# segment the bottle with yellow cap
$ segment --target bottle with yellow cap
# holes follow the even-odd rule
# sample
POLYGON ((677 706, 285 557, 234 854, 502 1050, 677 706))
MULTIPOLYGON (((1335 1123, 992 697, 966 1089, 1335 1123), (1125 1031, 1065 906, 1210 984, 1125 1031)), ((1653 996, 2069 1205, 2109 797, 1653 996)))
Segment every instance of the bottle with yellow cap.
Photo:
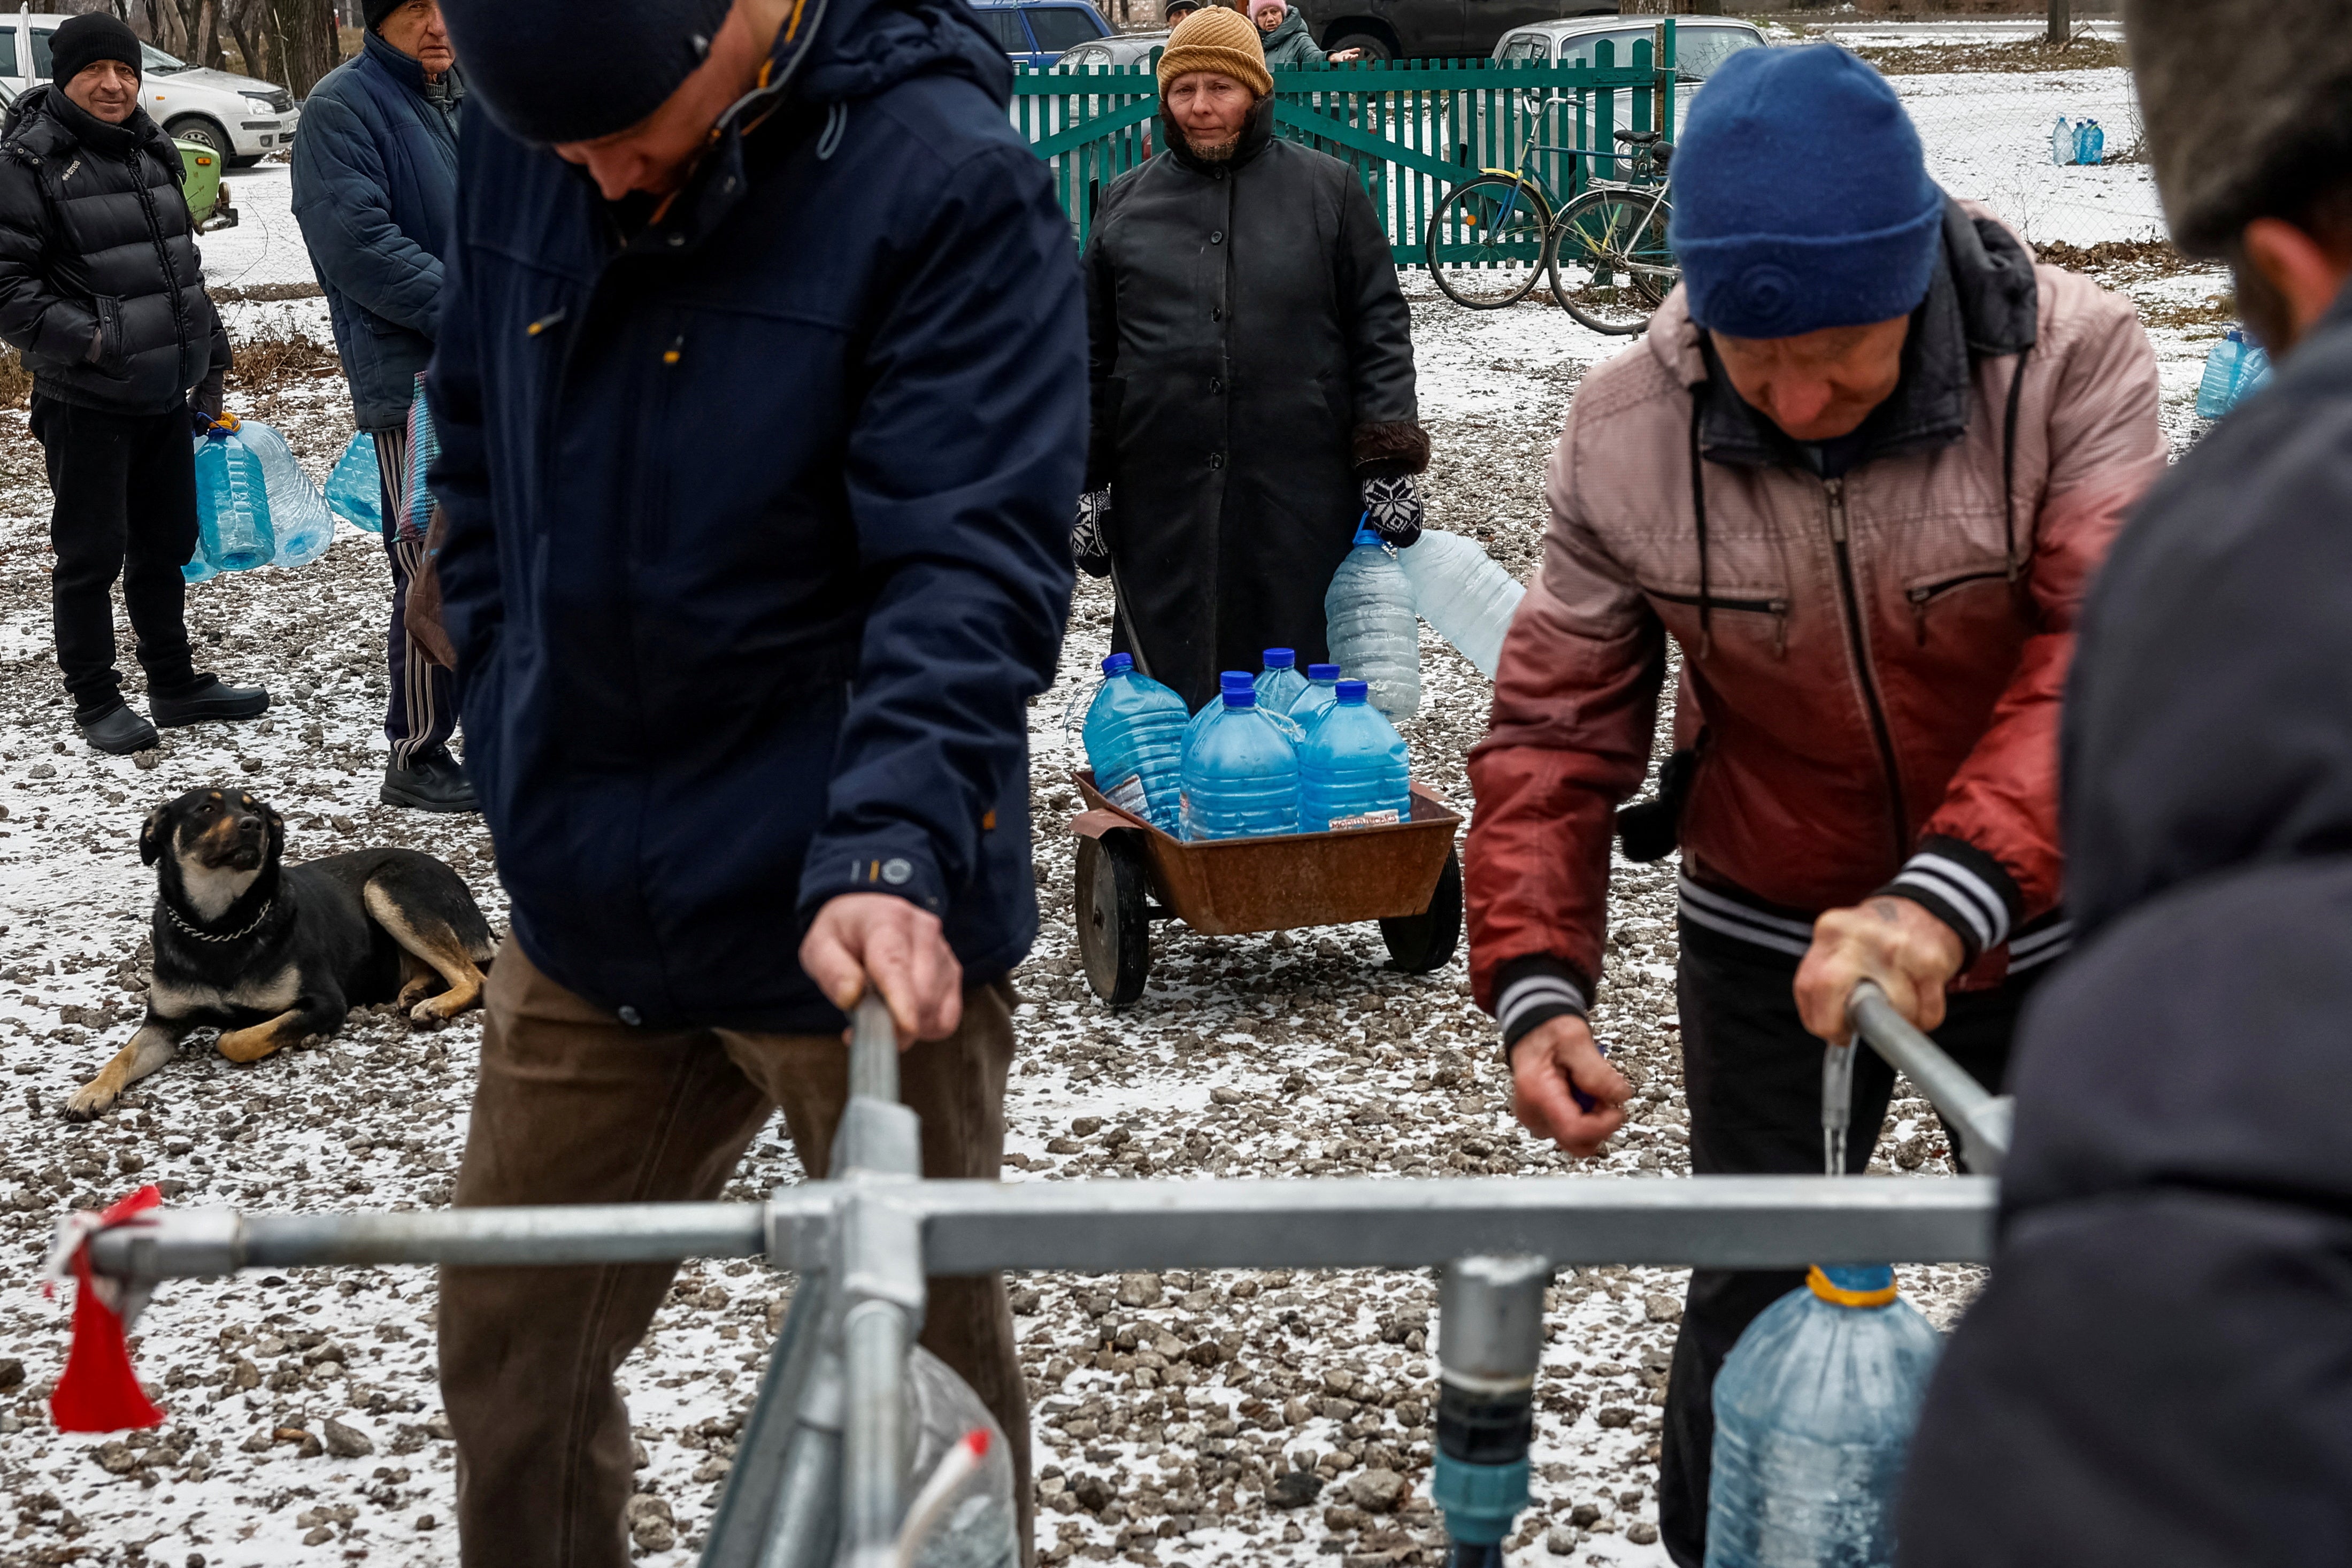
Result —
POLYGON ((1903 1466, 1930 1376, 1941 1348, 1941 1336, 1898 1295, 1890 1267, 1814 1267, 1804 1286, 1782 1298, 1756 1319, 1727 1358, 1714 1385, 1714 1437, 1706 1568, 1890 1568, 1895 1560, 1894 1525, 1903 1466))

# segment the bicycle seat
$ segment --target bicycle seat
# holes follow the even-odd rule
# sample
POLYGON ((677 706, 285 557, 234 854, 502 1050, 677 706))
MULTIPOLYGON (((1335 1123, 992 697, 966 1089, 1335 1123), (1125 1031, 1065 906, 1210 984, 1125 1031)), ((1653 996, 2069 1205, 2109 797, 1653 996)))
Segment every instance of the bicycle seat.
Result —
POLYGON ((1614 132, 1614 140, 1634 146, 1648 146, 1661 140, 1662 132, 1654 131, 1647 132, 1637 132, 1627 130, 1619 130, 1614 132))

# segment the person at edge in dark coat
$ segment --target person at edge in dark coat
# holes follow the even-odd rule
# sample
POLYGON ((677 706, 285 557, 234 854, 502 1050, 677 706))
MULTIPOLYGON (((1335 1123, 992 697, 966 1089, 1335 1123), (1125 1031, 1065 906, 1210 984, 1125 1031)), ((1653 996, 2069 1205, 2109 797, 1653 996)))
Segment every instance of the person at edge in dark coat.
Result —
POLYGON ((392 575, 385 731, 390 752, 379 797, 387 805, 436 812, 477 810, 475 795, 447 747, 457 720, 450 677, 405 630, 406 603, 425 563, 425 540, 408 517, 408 420, 415 381, 432 355, 445 280, 443 258, 455 205, 457 125, 465 89, 436 0, 367 0, 362 51, 321 79, 308 100, 292 161, 293 208, 328 303, 359 426, 373 437, 381 478, 383 535, 392 575))
MULTIPOLYGON (((1028 807, 1027 701, 1054 679, 1073 580, 1068 541, 1086 446, 1084 310, 1075 252, 1045 168, 1009 123, 1010 65, 961 0, 633 0, 583 15, 575 0, 445 0, 445 18, 469 79, 446 295, 427 391, 442 449, 428 476, 446 529, 437 567, 472 778, 495 843, 513 928, 488 981, 479 1078, 455 1201, 460 1205, 714 1198, 779 1107, 805 1170, 824 1173, 847 1093, 844 1013, 871 986, 888 1005, 902 1040, 901 1097, 919 1115, 926 1175, 994 1179, 1013 1043, 1009 978, 1037 929, 1028 807)), ((677 1271, 667 1265, 567 1269, 451 1268, 442 1275, 439 1373, 458 1455, 457 1519, 467 1568, 626 1568, 632 1430, 613 1372, 645 1332, 677 1271)), ((1008 1436, 1025 1552, 1031 1498, 1025 1391, 1002 1275, 930 1280, 920 1338, 985 1401, 1008 1436)))
POLYGON ((2120 537, 2084 608, 2063 727, 2063 829, 2078 947, 2024 1017, 2012 1084, 2018 1101, 1990 1281, 1949 1341, 1912 1447, 1897 1531, 1903 1568, 2250 1568, 2352 1562, 2352 1146, 2344 1124, 2352 1092, 2352 36, 2335 0, 2126 0, 2126 36, 2158 189, 2179 249, 2229 262, 2246 323, 2275 357, 2273 383, 2228 415, 2151 490, 2120 537))
POLYGON ((1272 83, 1255 29, 1235 11, 1212 6, 1179 22, 1158 66, 1164 151, 1105 191, 1084 260, 1090 333, 1093 430, 1077 542, 1080 564, 1114 583, 1118 612, 1112 645, 1197 710, 1217 693, 1220 670, 1259 668, 1265 647, 1294 647, 1300 667, 1327 658, 1324 595, 1364 512, 1400 547, 1418 537, 1422 506, 1410 479, 1427 467, 1430 442, 1418 421, 1409 319, 1386 235, 1352 169, 1338 160, 1272 136, 1272 83))
MULTIPOLYGON (((1675 981, 1692 1170, 1700 1174, 1820 1174, 1822 1041, 1850 1039, 1846 1001, 1866 978, 1987 1087, 2001 1082, 2019 1008, 2067 943, 2055 767, 2060 695, 2080 597, 2127 510, 2164 468, 2156 360, 2128 301, 2036 259, 2014 233, 1937 188, 1902 103, 1876 71, 1831 44, 1737 54, 1696 95, 1675 159, 1674 247, 1684 273, 1641 341, 1585 375, 1551 458, 1542 563, 1503 644, 1489 731, 1467 763, 1477 804, 1464 858, 1472 986, 1500 1026, 1521 1124, 1585 1155, 1622 1125, 1629 1085, 1600 1055, 1588 1012, 1604 972, 1612 833, 1643 861, 1680 850, 1675 981), (1650 758, 1671 635, 1683 655, 1659 798, 1618 815, 1650 758)), ((1689 1281, 1666 1393, 1658 1485, 1661 1542, 1681 1568, 1706 1562, 1716 1373, 1751 1321, 1805 1279, 1802 1271, 1696 1269, 1689 1281)), ((1891 1099, 1892 1069, 1867 1050, 1856 1059, 1848 1170, 1865 1167, 1891 1099)))
POLYGON ((1254 26, 1258 29, 1266 63, 1270 68, 1299 68, 1352 61, 1361 57, 1360 47, 1326 54, 1315 42, 1303 14, 1280 0, 1250 0, 1249 12, 1254 26))
POLYGON ((266 689, 230 686, 194 667, 185 626, 184 568, 198 547, 198 513, 191 426, 201 431, 220 416, 231 346, 203 284, 177 148, 141 107, 142 44, 123 22, 104 13, 68 18, 52 38, 54 79, 17 97, 0 130, 0 338, 17 350, 34 380, 28 425, 43 448, 54 500, 51 531, 55 636, 58 668, 84 741, 100 751, 121 755, 154 747, 159 727, 255 718, 269 705, 266 689), (111 590, 118 576, 146 684, 152 723, 125 702, 117 669, 111 590))

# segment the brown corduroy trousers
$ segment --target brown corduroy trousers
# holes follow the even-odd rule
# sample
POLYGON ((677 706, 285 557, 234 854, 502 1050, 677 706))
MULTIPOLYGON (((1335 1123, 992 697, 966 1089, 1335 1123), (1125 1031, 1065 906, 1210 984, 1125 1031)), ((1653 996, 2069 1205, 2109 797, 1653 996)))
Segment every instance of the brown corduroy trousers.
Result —
MULTIPOLYGON (((633 1028, 545 976, 510 940, 488 976, 480 1073, 455 1200, 457 1206, 714 1199, 751 1140, 779 1105, 803 1167, 822 1174, 847 1095, 847 1050, 839 1037, 633 1028)), ((441 1272, 439 1344, 442 1393, 457 1447, 457 1515, 467 1568, 625 1568, 632 1559, 624 1515, 633 1490, 633 1437, 614 1373, 644 1336, 677 1269, 664 1264, 571 1268, 447 1268, 441 1272)), ((919 1115, 925 1175, 995 1179, 1003 1150, 1003 1102, 1013 1050, 1009 984, 971 990, 955 1036, 914 1046, 901 1056, 901 1099, 919 1115)), ((931 1279, 921 1342, 969 1382, 1010 1437, 1024 1555, 1032 1535, 1026 1401, 1003 1276, 931 1279)))

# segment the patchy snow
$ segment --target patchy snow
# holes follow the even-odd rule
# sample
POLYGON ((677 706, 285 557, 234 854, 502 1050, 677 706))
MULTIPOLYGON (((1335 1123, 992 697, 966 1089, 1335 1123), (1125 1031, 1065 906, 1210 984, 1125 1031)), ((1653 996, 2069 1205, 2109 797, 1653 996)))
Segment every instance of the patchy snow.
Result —
MULTIPOLYGON (((284 811, 295 859, 380 842, 416 846, 451 860, 502 921, 490 844, 476 820, 425 817, 377 805, 386 575, 376 542, 348 533, 310 568, 234 574, 189 592, 202 663, 276 692, 267 721, 171 732, 152 769, 79 745, 48 652, 45 483, 20 412, 0 413, 0 1038, 9 1089, 0 1121, 0 1489, 18 1510, 5 1560, 264 1567, 344 1558, 420 1567, 455 1563, 450 1458, 434 1380, 432 1284, 423 1269, 316 1270, 165 1287, 138 1328, 137 1363, 171 1413, 163 1429, 119 1441, 53 1434, 40 1399, 62 1362, 65 1304, 41 1300, 33 1273, 56 1215, 160 1178, 179 1203, 310 1210, 444 1203, 465 1131, 479 1015, 428 1036, 383 1013, 360 1013, 324 1046, 236 1068, 197 1043, 96 1124, 63 1123, 60 1105, 131 1032, 152 882, 135 849, 142 814, 184 787, 233 782, 284 811), (367 1438, 372 1455, 319 1453, 331 1420, 367 1438)), ((1567 1172, 1571 1166, 1514 1129, 1488 1022, 1469 1005, 1461 965, 1421 979, 1386 973, 1374 926, 1217 940, 1161 925, 1147 999, 1116 1018, 1092 1001, 1076 969, 1061 717, 1108 647, 1108 594, 1081 580, 1059 682, 1032 710, 1043 935, 1024 970, 1006 1177, 1567 1172)), ((1048 1554, 1162 1563, 1403 1560, 1428 1548, 1432 1281, 1416 1273, 1163 1275, 1156 1305, 1120 1306, 1117 1279, 1036 1274, 1014 1281, 1023 1352, 1037 1399, 1040 1545, 1048 1554), (1338 1488, 1289 1513, 1264 1506, 1265 1480, 1302 1458, 1333 1479, 1388 1465, 1418 1489, 1399 1514, 1365 1516, 1338 1488), (1108 1486, 1113 1506, 1080 1509, 1080 1478, 1108 1486)), ((1681 1274, 1650 1268, 1566 1271, 1553 1288, 1537 1439, 1538 1500, 1514 1541, 1513 1562, 1656 1564, 1654 1443, 1681 1274)), ((1535 303, 1487 314, 1460 311, 1409 276, 1434 466, 1427 489, 1435 524, 1475 535, 1518 575, 1534 566, 1542 462, 1582 371, 1622 347, 1535 303)), ((644 1455, 639 1487, 667 1503, 677 1528, 640 1536, 650 1563, 691 1562, 789 1282, 745 1263, 690 1265, 623 1374, 644 1455)), ((2057 111, 2123 116, 2120 72, 1903 78, 1940 177, 2049 241, 2130 238, 2156 221, 2143 166, 2057 171, 2035 143, 2057 111)), ((1687 1171, 1675 1036, 1672 872, 1619 865, 1612 892, 1612 956, 1599 1027, 1640 1091, 1633 1123, 1593 1170, 1667 1179, 1687 1171)), ((244 225, 203 242, 215 282, 240 289, 310 279, 278 163, 231 177, 244 225)), ((2158 326, 2169 426, 2180 440, 2222 276, 2156 264, 2117 274, 2158 326)), ((1488 688, 1462 659, 1429 641, 1423 715, 1407 726, 1419 773, 1466 806, 1463 756, 1483 726, 1488 688)), ((252 399, 320 479, 352 431, 340 382, 306 380, 252 399)), ((1929 1109, 1906 1094, 1878 1148, 1880 1170, 1948 1171, 1929 1109)), ((745 1199, 800 1174, 776 1124, 756 1144, 729 1194, 745 1199)), ((325 329, 317 300, 233 306, 239 337, 325 329)), ((1906 1290, 1947 1321, 1974 1288, 1971 1269, 1906 1269, 1906 1290)))

